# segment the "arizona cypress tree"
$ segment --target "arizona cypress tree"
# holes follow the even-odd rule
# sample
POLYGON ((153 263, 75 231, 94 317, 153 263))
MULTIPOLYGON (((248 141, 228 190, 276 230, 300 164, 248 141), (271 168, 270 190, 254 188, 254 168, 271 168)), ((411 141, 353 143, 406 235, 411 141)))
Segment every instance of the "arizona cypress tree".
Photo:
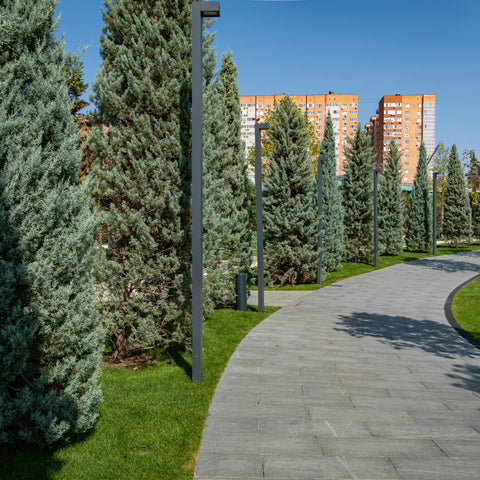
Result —
POLYGON ((473 232, 472 232, 475 239, 479 239, 480 237, 480 201, 475 207, 474 213, 473 224, 473 232))
MULTIPOLYGON (((230 243, 230 261, 234 273, 242 272, 248 273, 251 263, 251 232, 249 220, 250 203, 249 198, 249 183, 245 155, 244 144, 241 138, 241 115, 239 91, 236 79, 238 75, 232 52, 228 52, 222 58, 221 66, 218 75, 217 87, 219 94, 223 97, 226 109, 227 156, 223 176, 231 193, 233 201, 232 208, 232 243, 230 243)), ((224 246, 228 246, 227 241, 224 246)))
POLYGON ((355 136, 349 139, 350 147, 345 148, 347 160, 346 162, 343 192, 344 220, 345 260, 349 262, 368 262, 372 254, 373 248, 373 177, 374 161, 369 136, 364 133, 359 123, 355 136))
POLYGON ((314 164, 309 153, 311 138, 308 122, 290 98, 286 96, 276 106, 271 118, 271 127, 268 133, 272 147, 264 183, 265 264, 269 281, 278 284, 291 284, 309 282, 315 280, 318 257, 317 244, 317 232, 318 220, 316 212, 315 185, 313 174, 314 164))
POLYGON ((420 146, 420 153, 415 176, 413 189, 407 212, 406 231, 406 235, 405 239, 407 248, 413 251, 425 251, 429 249, 431 245, 432 227, 432 210, 429 197, 429 188, 427 168, 427 158, 426 149, 423 141, 420 146))
POLYGON ((344 253, 344 241, 343 210, 341 194, 338 184, 336 173, 335 140, 332 120, 329 112, 325 122, 325 134, 320 146, 320 155, 327 158, 322 165, 323 169, 322 208, 323 215, 322 224, 322 264, 324 272, 330 272, 340 268, 344 253))
POLYGON ((462 242, 470 243, 472 231, 471 226, 471 210, 464 174, 455 143, 452 147, 449 159, 447 180, 444 198, 444 214, 442 230, 444 238, 456 246, 462 242))
POLYGON ((241 115, 238 90, 236 82, 237 71, 230 52, 222 58, 222 64, 215 82, 206 86, 204 106, 204 264, 206 271, 204 287, 204 299, 211 304, 205 306, 208 313, 208 306, 232 304, 235 299, 235 275, 239 272, 248 272, 251 261, 250 247, 251 233, 248 215, 247 181, 243 145, 241 139, 241 115))
POLYGON ((405 204, 402 196, 401 179, 401 165, 400 161, 401 155, 394 139, 391 139, 390 146, 384 165, 384 173, 379 191, 378 205, 379 211, 379 224, 378 222, 379 248, 380 252, 385 255, 399 255, 403 250, 403 235, 405 204))
POLYGON ((0 378, 0 443, 23 441, 51 445, 88 430, 94 425, 101 400, 98 378, 104 338, 104 333, 95 310, 92 273, 94 256, 94 234, 96 227, 84 189, 75 185, 81 154, 77 147, 77 134, 71 113, 71 104, 63 71, 64 59, 62 43, 55 40, 53 16, 56 2, 52 0, 7 0, 2 3, 2 30, 0 58, 0 378))
POLYGON ((144 347, 176 341, 184 341, 189 332, 186 316, 190 310, 190 275, 191 255, 189 225, 191 164, 190 149, 191 76, 190 1, 153 1, 105 0, 104 31, 101 41, 102 65, 94 85, 95 99, 101 121, 106 127, 92 132, 90 144, 98 163, 95 169, 95 191, 103 210, 103 220, 111 233, 113 247, 105 267, 100 273, 106 301, 102 303, 102 314, 107 325, 115 357, 126 357, 131 346, 144 347))

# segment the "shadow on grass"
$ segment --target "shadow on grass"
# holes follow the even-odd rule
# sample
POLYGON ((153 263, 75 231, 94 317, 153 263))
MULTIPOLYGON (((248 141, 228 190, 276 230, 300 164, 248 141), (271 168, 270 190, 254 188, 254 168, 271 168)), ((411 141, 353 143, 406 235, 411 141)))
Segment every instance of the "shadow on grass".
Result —
POLYGON ((191 362, 188 361, 185 355, 186 353, 184 347, 178 344, 170 346, 166 349, 166 353, 175 363, 179 367, 184 370, 184 371, 189 378, 192 378, 192 367, 191 362))
POLYGON ((341 316, 341 324, 336 329, 357 338, 369 337, 377 339, 382 343, 390 344, 396 350, 411 349, 421 349, 427 352, 443 358, 456 358, 460 355, 469 358, 480 358, 480 352, 461 337, 457 333, 452 327, 430 320, 418 320, 402 316, 394 316, 375 314, 364 312, 355 312, 350 315, 341 316))
POLYGON ((55 457, 55 452, 41 449, 37 447, 18 446, 0 447, 0 480, 51 480, 54 474, 60 472, 65 462, 55 457))

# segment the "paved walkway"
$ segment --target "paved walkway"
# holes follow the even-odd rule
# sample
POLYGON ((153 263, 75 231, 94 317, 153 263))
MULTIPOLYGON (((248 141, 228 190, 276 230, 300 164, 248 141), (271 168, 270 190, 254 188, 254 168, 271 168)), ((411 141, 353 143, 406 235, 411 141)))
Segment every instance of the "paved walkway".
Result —
MULTIPOLYGON (((276 306, 281 307, 290 306, 294 306, 303 300, 304 296, 313 292, 311 291, 270 291, 266 290, 268 291, 264 291, 264 302, 265 306, 276 306)), ((248 305, 258 305, 258 291, 251 290, 247 301, 248 305)))
POLYGON ((465 340, 448 324, 444 311, 445 300, 456 287, 480 273, 480 252, 425 259, 380 270, 340 282, 304 296, 301 302, 282 309, 269 317, 247 335, 232 357, 216 390, 204 433, 195 476, 197 480, 308 479, 383 479, 480 480, 480 351, 465 340))

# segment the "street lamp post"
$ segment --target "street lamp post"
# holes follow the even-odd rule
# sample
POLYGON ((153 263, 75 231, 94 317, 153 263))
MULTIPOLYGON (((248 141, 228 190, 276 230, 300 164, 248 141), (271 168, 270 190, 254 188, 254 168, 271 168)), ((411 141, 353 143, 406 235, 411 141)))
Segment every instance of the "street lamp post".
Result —
POLYGON ((220 11, 219 2, 192 2, 192 9, 192 381, 199 384, 202 380, 203 368, 203 271, 202 244, 202 163, 203 133, 203 67, 202 63, 203 57, 202 47, 203 31, 202 18, 207 17, 220 17, 220 11))
POLYGON ((433 208, 432 206, 433 212, 433 218, 432 227, 433 225, 432 237, 433 255, 436 255, 437 251, 437 207, 436 209, 437 201, 437 177, 440 172, 434 171, 433 174, 433 208))
POLYGON ((264 313, 264 271, 263 248, 263 208, 262 185, 262 171, 261 148, 261 130, 265 130, 270 128, 270 125, 266 123, 255 123, 255 173, 256 195, 256 213, 257 235, 257 273, 258 295, 258 311, 264 313))
POLYGON ((318 204, 317 209, 319 222, 318 225, 318 235, 317 239, 318 253, 317 278, 317 284, 321 285, 322 281, 323 257, 322 253, 323 239, 322 233, 323 223, 323 162, 328 160, 328 157, 320 156, 317 161, 317 202, 318 204))
POLYGON ((375 167, 374 172, 374 265, 376 269, 378 266, 378 175, 383 171, 375 167))

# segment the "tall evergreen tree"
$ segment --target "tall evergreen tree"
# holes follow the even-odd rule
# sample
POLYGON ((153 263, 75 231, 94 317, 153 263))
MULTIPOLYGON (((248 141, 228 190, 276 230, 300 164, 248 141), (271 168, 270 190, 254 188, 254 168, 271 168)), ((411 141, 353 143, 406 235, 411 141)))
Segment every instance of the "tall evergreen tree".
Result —
POLYGON ((88 87, 88 84, 84 83, 83 74, 84 65, 82 60, 80 54, 74 54, 70 52, 66 52, 64 61, 65 67, 64 74, 67 82, 69 94, 72 104, 71 112, 75 116, 84 108, 90 104, 81 98, 82 95, 88 87))
POLYGON ((474 211, 473 226, 473 237, 476 239, 480 239, 480 203, 477 203, 477 204, 474 211))
POLYGON ((323 217, 322 222, 322 262, 323 270, 327 272, 333 271, 339 268, 344 255, 344 239, 343 210, 341 194, 337 179, 336 170, 335 139, 332 120, 329 112, 325 122, 324 137, 320 146, 319 156, 328 158, 322 164, 323 171, 322 208, 323 217))
POLYGON ((250 185, 247 173, 244 144, 242 140, 240 99, 238 85, 236 79, 238 75, 237 68, 233 60, 233 52, 227 52, 222 58, 221 66, 218 75, 217 90, 224 100, 226 108, 227 144, 228 153, 223 176, 225 179, 234 201, 232 213, 232 243, 225 242, 225 246, 230 246, 231 265, 235 274, 241 272, 248 273, 251 263, 251 245, 252 235, 249 226, 249 214, 250 204, 249 195, 250 185))
POLYGON ((449 159, 447 181, 444 199, 444 216, 442 230, 444 238, 456 246, 460 243, 470 243, 472 232, 471 225, 471 211, 468 193, 467 194, 465 175, 457 151, 455 143, 452 147, 449 159))
POLYGON ((363 132, 359 123, 355 136, 349 139, 350 146, 345 148, 346 160, 343 194, 344 218, 345 260, 351 262, 368 262, 372 256, 373 246, 373 178, 374 160, 369 136, 363 132))
POLYGON ((405 216, 405 204, 402 196, 401 179, 401 155, 394 138, 390 143, 389 152, 386 157, 384 165, 384 173, 378 198, 379 218, 378 228, 379 250, 383 255, 399 255, 403 250, 403 231, 405 216))
POLYGON ((241 138, 241 115, 238 88, 236 82, 237 70, 232 58, 232 53, 228 53, 222 57, 222 63, 215 82, 206 85, 204 109, 204 264, 206 271, 204 287, 204 297, 210 304, 205 305, 206 311, 213 306, 231 304, 235 299, 235 275, 240 272, 248 273, 251 261, 250 245, 251 235, 248 213, 247 179, 243 145, 241 138))
POLYGON ((104 223, 108 226, 113 242, 111 254, 100 274, 108 302, 102 302, 102 313, 107 326, 115 357, 126 357, 132 345, 141 347, 185 341, 190 332, 186 318, 190 309, 190 281, 191 249, 189 217, 190 207, 191 158, 190 154, 191 124, 191 9, 189 0, 156 1, 105 0, 104 27, 101 41, 102 65, 94 85, 95 100, 104 129, 98 128, 91 133, 90 146, 99 162, 94 169, 95 193, 102 206, 104 223))
POLYGON ((422 141, 420 148, 419 160, 417 166, 417 170, 415 175, 413 189, 407 213, 406 230, 406 235, 405 239, 407 248, 413 251, 425 251, 429 249, 431 245, 432 229, 432 209, 430 204, 428 175, 427 168, 427 155, 424 143, 422 141))
POLYGON ((2 4, 2 34, 0 40, 0 352, 0 443, 23 441, 33 443, 52 445, 89 430, 95 423, 101 398, 98 382, 99 368, 103 349, 104 333, 95 310, 92 271, 95 254, 94 235, 96 226, 84 188, 76 186, 76 176, 82 154, 77 148, 78 138, 71 113, 71 104, 63 71, 64 61, 63 44, 55 39, 54 0, 4 0, 2 4))
POLYGON ((317 234, 318 221, 313 170, 314 166, 309 150, 311 142, 311 135, 309 123, 287 95, 276 106, 271 118, 271 126, 268 132, 272 147, 264 183, 264 219, 265 241, 265 263, 268 281, 278 284, 291 284, 315 281, 318 257, 317 244, 317 234))

